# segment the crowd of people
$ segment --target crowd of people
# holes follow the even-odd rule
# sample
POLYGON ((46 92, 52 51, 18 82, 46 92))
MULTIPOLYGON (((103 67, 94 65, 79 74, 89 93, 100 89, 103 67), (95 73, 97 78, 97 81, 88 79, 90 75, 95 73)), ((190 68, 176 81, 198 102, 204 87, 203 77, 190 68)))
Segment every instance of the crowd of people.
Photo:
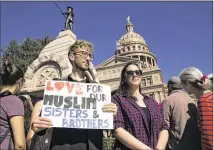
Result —
MULTIPOLYGON (((212 81, 207 77, 198 69, 193 67, 183 69, 180 74, 169 79, 167 86, 169 95, 163 101, 160 106, 153 97, 142 94, 141 84, 144 71, 139 63, 128 63, 122 70, 120 84, 117 90, 112 91, 111 103, 107 104, 102 107, 103 112, 113 113, 114 119, 114 130, 110 131, 115 139, 112 149, 117 150, 154 150, 213 150, 213 98, 212 81), (191 98, 191 94, 196 95, 197 103, 191 98)), ((0 97, 1 101, 0 132, 0 145, 1 149, 27 149, 34 150, 38 149, 53 150, 105 150, 105 146, 103 140, 103 130, 97 129, 83 129, 61 128, 53 128, 53 124, 51 120, 45 117, 41 117, 42 105, 42 99, 33 105, 29 96, 16 96, 21 89, 25 81, 22 69, 14 64, 4 61, 1 71, 1 92, 0 97), (30 120, 25 119, 30 117, 30 120)), ((99 79, 97 78, 96 71, 92 64, 93 56, 93 51, 92 44, 84 40, 77 40, 69 49, 68 57, 72 66, 72 71, 67 78, 67 81, 87 83, 99 83, 99 79)))

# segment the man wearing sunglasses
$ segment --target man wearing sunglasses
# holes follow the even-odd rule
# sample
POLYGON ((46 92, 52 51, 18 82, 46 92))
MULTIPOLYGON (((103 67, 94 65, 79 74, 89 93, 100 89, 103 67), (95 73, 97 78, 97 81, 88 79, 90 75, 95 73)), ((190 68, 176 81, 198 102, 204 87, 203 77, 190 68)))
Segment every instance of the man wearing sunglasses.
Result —
MULTIPOLYGON (((81 129, 61 128, 53 128, 53 130, 50 148, 48 149, 55 150, 104 150, 103 139, 103 130, 89 129, 81 129)), ((94 58, 93 53, 92 44, 86 41, 82 40, 77 40, 70 48, 68 55, 70 62, 72 66, 72 71, 67 80, 70 81, 75 82, 92 83, 96 83, 93 81, 98 81, 96 75, 96 71, 91 62, 94 58)), ((48 128, 52 128, 52 122, 48 119, 44 117, 39 117, 38 115, 34 121, 33 120, 32 126, 32 130, 33 130, 35 134, 48 128)), ((102 110, 104 111, 102 112, 112 112, 115 116, 117 112, 117 108, 115 104, 111 103, 103 106, 102 110)), ((35 110, 37 108, 38 110, 37 106, 35 106, 35 110)), ((34 117, 34 114, 31 116, 34 117)))

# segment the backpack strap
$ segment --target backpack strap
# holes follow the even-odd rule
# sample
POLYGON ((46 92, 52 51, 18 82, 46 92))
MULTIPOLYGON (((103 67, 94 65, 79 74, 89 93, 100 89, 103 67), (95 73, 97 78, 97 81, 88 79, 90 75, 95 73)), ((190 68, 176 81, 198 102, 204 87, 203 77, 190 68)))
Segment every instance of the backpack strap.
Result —
POLYGON ((0 98, 5 97, 13 94, 8 90, 6 91, 5 91, 1 93, 0 94, 0 98))
MULTIPOLYGON (((8 146, 8 150, 12 149, 12 142, 14 142, 14 139, 13 132, 11 132, 11 136, 9 140, 8 146)), ((13 131, 12 130, 11 125, 8 126, 10 126, 9 130, 13 131)))
POLYGON ((8 128, 6 132, 5 132, 3 136, 0 137, 0 144, 2 144, 2 143, 5 139, 9 133, 10 132, 10 128, 8 128))

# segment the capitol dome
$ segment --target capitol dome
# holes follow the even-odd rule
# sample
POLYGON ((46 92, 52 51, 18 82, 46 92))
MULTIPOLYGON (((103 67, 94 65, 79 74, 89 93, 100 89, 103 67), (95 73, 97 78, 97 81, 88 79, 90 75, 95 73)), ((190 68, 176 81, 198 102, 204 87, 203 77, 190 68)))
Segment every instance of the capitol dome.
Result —
POLYGON ((142 36, 137 33, 133 31, 133 27, 134 27, 132 23, 131 23, 129 18, 126 20, 128 21, 126 25, 126 31, 127 33, 122 36, 119 40, 118 42, 123 45, 125 45, 131 43, 137 43, 147 45, 146 42, 142 36))

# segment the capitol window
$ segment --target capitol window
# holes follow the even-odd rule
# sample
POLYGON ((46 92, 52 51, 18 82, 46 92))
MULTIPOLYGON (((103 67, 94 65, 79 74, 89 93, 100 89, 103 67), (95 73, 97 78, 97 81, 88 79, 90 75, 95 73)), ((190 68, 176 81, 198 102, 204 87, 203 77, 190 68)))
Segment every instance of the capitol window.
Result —
POLYGON ((128 51, 130 51, 130 47, 127 47, 128 51))
POLYGON ((151 65, 152 63, 152 61, 150 57, 147 57, 147 60, 149 64, 149 67, 153 66, 151 65))
POLYGON ((144 88, 146 85, 146 79, 142 79, 142 83, 141 83, 144 88))
POLYGON ((138 50, 142 49, 140 48, 142 47, 138 46, 138 50))
POLYGON ((134 58, 138 59, 139 57, 136 55, 132 56, 132 58, 134 58))
POLYGON ((144 63, 146 60, 145 56, 140 56, 140 60, 144 63))
POLYGON ((147 79, 147 83, 148 85, 152 85, 152 78, 150 77, 148 78, 147 79))
POLYGON ((152 60, 153 62, 153 66, 155 66, 155 62, 153 58, 152 60))
POLYGON ((135 46, 133 46, 133 50, 135 50, 135 46))

